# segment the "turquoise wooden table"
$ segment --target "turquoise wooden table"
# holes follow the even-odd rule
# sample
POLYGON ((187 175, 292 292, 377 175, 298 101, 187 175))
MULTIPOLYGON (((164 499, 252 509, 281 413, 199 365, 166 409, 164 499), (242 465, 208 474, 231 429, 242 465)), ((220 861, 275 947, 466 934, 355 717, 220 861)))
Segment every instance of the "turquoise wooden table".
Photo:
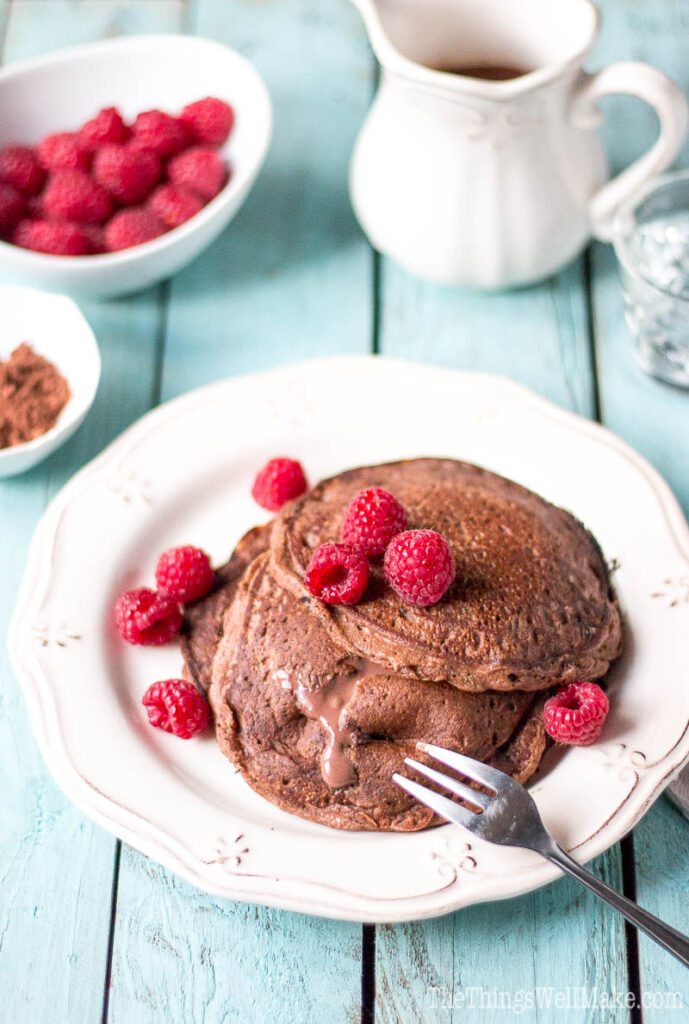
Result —
MULTIPOLYGON (((82 304, 101 344, 104 372, 99 396, 84 428, 56 456, 28 475, 0 483, 0 621, 9 619, 34 525, 55 491, 119 432, 153 405, 210 380, 323 354, 376 352, 448 366, 502 372, 582 415, 601 420, 649 458, 660 469, 689 511, 689 395, 648 379, 633 363, 611 251, 599 244, 555 278, 536 288, 491 296, 438 288, 413 279, 372 251, 353 219, 346 192, 348 156, 374 89, 376 70, 357 12, 345 0, 0 0, 0 37, 4 62, 70 44, 122 33, 186 31, 230 43, 256 63, 272 91, 276 116, 275 140, 265 170, 238 219, 200 259, 167 284, 124 300, 82 304)), ((48 775, 35 746, 23 700, 3 649, 0 653, 0 769, 2 780, 0 847, 0 1019, 8 1024, 215 1024, 219 1022, 414 1022, 505 1021, 516 1015, 501 993, 535 993, 536 1004, 521 1019, 540 1022, 645 1021, 651 1024, 689 1020, 689 973, 567 879, 510 902, 475 907, 435 921, 372 928, 218 900, 194 889, 96 827, 64 799, 48 775), (638 1006, 627 1009, 628 991, 638 1006)), ((666 920, 686 931, 689 823, 662 797, 631 836, 593 863, 594 870, 666 920)), ((604 29, 591 66, 622 57, 654 62, 689 90, 686 44, 689 6, 684 0, 604 0, 604 29)), ((632 100, 608 101, 606 133, 615 165, 643 150, 655 131, 652 114, 632 100)))

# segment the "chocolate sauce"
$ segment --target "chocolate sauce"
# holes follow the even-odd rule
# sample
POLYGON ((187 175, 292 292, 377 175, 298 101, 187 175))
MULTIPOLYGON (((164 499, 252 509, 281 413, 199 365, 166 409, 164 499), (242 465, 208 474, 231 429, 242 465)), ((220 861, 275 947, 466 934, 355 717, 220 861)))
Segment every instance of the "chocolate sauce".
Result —
POLYGON ((352 746, 353 738, 345 723, 345 713, 353 698, 360 680, 367 675, 378 674, 388 674, 387 670, 363 658, 353 658, 343 664, 343 668, 353 670, 336 674, 319 688, 314 689, 304 686, 298 676, 292 676, 284 670, 275 671, 275 677, 282 687, 291 690, 301 711, 307 718, 320 722, 325 729, 327 738, 321 757, 321 771, 323 779, 330 788, 337 788, 352 785, 357 781, 356 770, 345 754, 346 748, 352 746))
POLYGON ((349 675, 337 675, 318 690, 310 690, 300 686, 294 692, 300 708, 307 717, 317 720, 324 726, 327 736, 326 743, 321 756, 321 771, 325 782, 332 788, 337 788, 350 785, 356 782, 357 776, 353 766, 345 754, 345 748, 351 745, 352 739, 351 734, 344 725, 344 713, 353 696, 360 677, 356 674, 349 675))
POLYGON ((505 81, 514 79, 523 76, 529 70, 506 65, 475 65, 477 66, 453 67, 439 67, 435 69, 451 74, 478 79, 494 81, 505 81))

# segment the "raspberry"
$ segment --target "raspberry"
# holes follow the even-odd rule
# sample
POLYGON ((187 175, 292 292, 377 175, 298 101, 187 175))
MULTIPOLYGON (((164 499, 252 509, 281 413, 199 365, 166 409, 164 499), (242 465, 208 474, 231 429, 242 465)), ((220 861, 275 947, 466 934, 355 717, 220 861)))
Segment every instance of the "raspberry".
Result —
POLYGON ((311 593, 325 603, 333 605, 343 604, 352 606, 360 599, 367 587, 369 576, 369 566, 365 555, 343 544, 335 543, 326 543, 316 548, 309 563, 305 577, 305 583, 311 593))
POLYGON ((45 173, 38 160, 34 151, 30 147, 22 146, 10 146, 0 150, 0 180, 12 186, 21 193, 28 195, 37 195, 41 190, 45 180, 45 173))
POLYGON ((80 225, 80 230, 87 240, 89 245, 89 251, 93 254, 101 254, 106 252, 105 241, 105 235, 104 228, 100 225, 80 225))
POLYGON ((166 230, 165 226, 153 212, 143 207, 134 207, 120 211, 114 215, 105 228, 105 245, 107 250, 114 251, 125 249, 150 241, 164 234, 166 230))
POLYGON ((408 523, 406 511, 393 495, 381 488, 373 487, 359 492, 352 500, 345 515, 341 529, 341 538, 343 542, 361 551, 369 557, 383 554, 392 537, 407 529, 408 523))
POLYGON ((49 171, 70 170, 88 170, 91 162, 90 152, 86 147, 77 133, 62 132, 47 136, 37 145, 37 155, 44 168, 49 171))
POLYGON ((288 501, 297 497, 306 491, 308 485, 301 463, 287 458, 274 458, 257 474, 251 492, 254 499, 260 506, 269 511, 277 511, 288 501))
POLYGON ((173 184, 187 188, 198 195, 204 200, 209 201, 219 193, 227 179, 227 169, 223 161, 215 151, 206 147, 196 146, 188 149, 171 160, 168 166, 168 177, 173 184))
POLYGON ((92 180, 86 172, 78 170, 56 172, 50 179, 42 198, 43 207, 46 215, 50 220, 69 221, 79 223, 102 223, 110 216, 112 205, 109 195, 101 186, 92 180))
POLYGON ((20 193, 10 185, 7 185, 0 182, 0 235, 7 234, 11 232, 26 212, 26 204, 20 193))
POLYGON ((574 682, 562 688, 545 702, 543 713, 544 726, 548 734, 558 742, 578 746, 587 746, 595 742, 602 730, 609 708, 609 700, 601 687, 594 683, 584 682, 574 682))
POLYGON ((387 581, 403 599, 421 607, 432 605, 439 601, 452 583, 455 575, 455 563, 448 543, 440 534, 432 530, 410 530, 397 534, 390 542, 385 552, 384 570, 387 581))
POLYGON ((160 557, 157 564, 155 574, 156 583, 160 592, 181 603, 187 603, 197 600, 206 594, 214 584, 215 576, 208 555, 201 549, 188 545, 167 550, 160 557))
POLYGON ((191 140, 188 129, 182 121, 162 111, 155 109, 138 114, 135 120, 133 130, 138 145, 147 149, 162 157, 168 157, 173 155, 188 146, 191 140))
POLYGON ((124 122, 118 110, 113 107, 102 109, 95 117, 84 124, 79 133, 81 141, 88 150, 95 150, 108 143, 122 143, 127 141, 131 135, 131 130, 124 122))
POLYGON ((158 158, 163 163, 167 159, 161 157, 143 143, 141 141, 137 136, 132 136, 127 143, 128 148, 133 152, 142 153, 148 153, 158 158))
POLYGON ((192 138, 198 143, 213 146, 220 146, 227 140, 234 123, 234 112, 232 107, 222 100, 211 96, 186 105, 181 114, 180 119, 187 127, 192 138))
POLYGON ((164 645, 181 631, 182 615, 175 601, 148 588, 139 588, 122 593, 115 604, 115 620, 118 631, 124 640, 134 645, 164 645))
POLYGON ((148 203, 151 210, 170 228, 178 227, 192 217, 202 209, 203 204, 199 198, 186 189, 170 185, 160 185, 151 196, 148 203))
POLYGON ((58 222, 42 220, 21 220, 16 228, 12 240, 14 244, 27 249, 52 255, 65 256, 80 256, 87 255, 91 250, 88 238, 80 225, 67 222, 58 222))
POLYGON ((40 194, 39 196, 26 197, 26 201, 27 217, 35 219, 44 219, 44 212, 40 194))
POLYGON ((161 162, 154 153, 146 151, 136 151, 128 145, 107 144, 97 151, 93 162, 93 176, 96 182, 108 191, 116 200, 125 205, 136 204, 146 199, 161 176, 161 162))
POLYGON ((202 732, 207 728, 209 720, 209 710, 208 703, 193 684, 183 679, 169 679, 151 685, 142 698, 142 703, 146 709, 150 724, 183 739, 188 739, 202 732))

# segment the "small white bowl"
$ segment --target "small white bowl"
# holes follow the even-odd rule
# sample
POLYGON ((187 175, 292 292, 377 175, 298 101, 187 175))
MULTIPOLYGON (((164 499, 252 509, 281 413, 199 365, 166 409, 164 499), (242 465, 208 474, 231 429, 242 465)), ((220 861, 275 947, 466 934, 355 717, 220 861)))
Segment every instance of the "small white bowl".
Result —
POLYGON ((93 403, 100 379, 101 363, 98 347, 92 330, 74 302, 66 296, 41 292, 33 289, 9 286, 0 288, 0 359, 5 360, 20 343, 27 342, 38 353, 54 364, 70 385, 71 396, 53 427, 40 437, 22 444, 0 449, 0 478, 16 475, 29 469, 52 453, 77 430, 93 403))
POLYGON ((71 293, 103 296, 130 293, 171 275, 197 256, 225 227, 243 203, 265 158, 273 129, 270 96, 258 72, 239 53, 212 41, 188 36, 160 35, 127 37, 84 45, 8 66, 0 72, 0 146, 16 143, 35 145, 47 133, 76 129, 105 106, 117 106, 128 121, 139 113, 155 107, 174 113, 190 102, 212 94, 230 103, 235 111, 234 129, 220 152, 232 169, 230 180, 218 196, 189 221, 160 238, 134 248, 115 253, 81 257, 61 257, 35 253, 0 241, 0 274, 3 280, 71 293))

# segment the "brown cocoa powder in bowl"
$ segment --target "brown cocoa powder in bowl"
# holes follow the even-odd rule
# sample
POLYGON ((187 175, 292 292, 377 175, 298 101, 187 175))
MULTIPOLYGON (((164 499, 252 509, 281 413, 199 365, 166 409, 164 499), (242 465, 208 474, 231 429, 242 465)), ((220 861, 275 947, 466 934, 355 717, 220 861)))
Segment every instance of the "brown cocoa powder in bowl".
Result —
POLYGON ((8 360, 0 362, 0 449, 21 444, 41 436, 53 427, 71 395, 68 383, 53 364, 35 351, 28 343, 22 343, 11 354, 8 360))

